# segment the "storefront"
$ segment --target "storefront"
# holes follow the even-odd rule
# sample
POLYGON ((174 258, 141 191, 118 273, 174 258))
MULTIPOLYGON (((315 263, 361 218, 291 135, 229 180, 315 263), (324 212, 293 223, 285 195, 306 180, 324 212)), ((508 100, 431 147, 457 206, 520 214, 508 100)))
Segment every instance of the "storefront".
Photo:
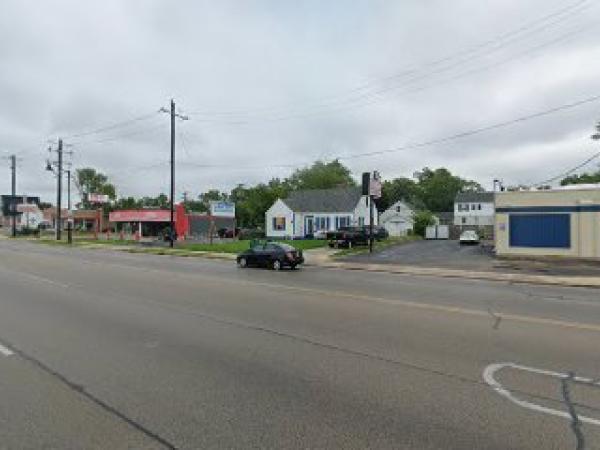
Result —
POLYGON ((591 258, 600 259, 600 185, 578 185, 549 190, 504 192, 496 194, 496 251, 498 255, 525 256, 560 256, 576 258, 591 258))

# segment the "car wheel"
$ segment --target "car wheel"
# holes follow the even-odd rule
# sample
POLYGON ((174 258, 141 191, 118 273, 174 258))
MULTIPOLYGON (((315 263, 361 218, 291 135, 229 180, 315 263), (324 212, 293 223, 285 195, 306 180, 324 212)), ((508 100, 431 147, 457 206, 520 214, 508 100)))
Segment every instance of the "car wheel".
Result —
POLYGON ((238 262, 238 266, 241 268, 246 268, 247 266, 247 262, 246 258, 240 258, 238 262))
POLYGON ((282 267, 282 265, 281 262, 279 260, 275 260, 274 262, 273 260, 272 266, 273 270, 279 271, 282 267))
POLYGON ((295 264, 294 264, 290 266, 291 270, 293 270, 297 269, 297 265, 295 264))

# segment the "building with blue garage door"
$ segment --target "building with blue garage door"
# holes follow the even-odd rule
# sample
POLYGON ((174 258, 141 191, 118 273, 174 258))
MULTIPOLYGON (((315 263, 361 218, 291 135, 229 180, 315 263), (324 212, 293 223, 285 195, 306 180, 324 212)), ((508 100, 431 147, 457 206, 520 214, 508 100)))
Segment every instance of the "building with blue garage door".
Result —
POLYGON ((549 190, 518 191, 497 193, 495 199, 495 235, 496 253, 501 256, 560 256, 578 258, 591 258, 600 259, 600 183, 591 185, 572 185, 549 190))

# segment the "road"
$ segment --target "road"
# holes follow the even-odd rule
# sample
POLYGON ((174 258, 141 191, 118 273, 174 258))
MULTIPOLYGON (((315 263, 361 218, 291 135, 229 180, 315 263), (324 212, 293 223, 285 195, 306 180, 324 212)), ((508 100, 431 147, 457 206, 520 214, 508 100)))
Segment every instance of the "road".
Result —
POLYGON ((473 245, 461 245, 455 240, 417 240, 415 241, 389 247, 372 254, 364 253, 347 257, 345 261, 366 263, 407 265, 421 267, 429 267, 487 272, 554 275, 561 276, 591 276, 600 277, 600 264, 596 261, 578 261, 574 260, 564 261, 550 260, 542 261, 514 259, 501 259, 495 258, 489 249, 473 245))
POLYGON ((5 240, 0 242, 0 448, 144 448, 261 448, 570 449, 580 440, 586 449, 600 448, 600 372, 600 297, 597 290, 562 288, 312 268, 278 272, 255 269, 236 269, 230 262, 55 247, 5 240))

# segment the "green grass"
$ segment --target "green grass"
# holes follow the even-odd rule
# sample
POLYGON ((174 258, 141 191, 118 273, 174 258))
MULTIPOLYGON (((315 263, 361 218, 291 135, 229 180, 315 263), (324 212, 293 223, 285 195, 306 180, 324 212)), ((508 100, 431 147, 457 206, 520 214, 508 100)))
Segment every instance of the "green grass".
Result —
MULTIPOLYGON (((239 240, 241 241, 236 241, 221 243, 215 243, 211 244, 205 243, 179 243, 176 248, 194 251, 202 251, 220 253, 239 253, 249 248, 251 240, 239 240)), ((298 249, 306 250, 323 247, 327 245, 327 240, 284 240, 279 242, 288 244, 298 249)))
MULTIPOLYGON (((251 240, 240 240, 240 241, 205 243, 196 243, 178 242, 175 249, 169 249, 169 254, 175 254, 189 252, 203 252, 224 253, 237 254, 249 248, 251 240)), ((163 251, 164 247, 146 247, 139 245, 137 241, 125 240, 106 240, 80 239, 73 239, 73 246, 126 246, 131 247, 132 251, 143 253, 158 253, 163 251)), ((305 250, 323 247, 327 245, 327 240, 283 240, 278 242, 287 243, 298 249, 305 250)), ((49 245, 68 245, 65 237, 59 241, 49 238, 34 239, 33 241, 49 245)))
MULTIPOLYGON (((374 251, 380 251, 392 246, 405 244, 413 241, 422 239, 422 236, 412 235, 411 236, 393 237, 380 241, 375 241, 373 247, 374 251)), ((342 257, 361 254, 368 253, 369 249, 368 245, 364 246, 359 246, 348 249, 342 249, 335 253, 333 257, 342 257)))

